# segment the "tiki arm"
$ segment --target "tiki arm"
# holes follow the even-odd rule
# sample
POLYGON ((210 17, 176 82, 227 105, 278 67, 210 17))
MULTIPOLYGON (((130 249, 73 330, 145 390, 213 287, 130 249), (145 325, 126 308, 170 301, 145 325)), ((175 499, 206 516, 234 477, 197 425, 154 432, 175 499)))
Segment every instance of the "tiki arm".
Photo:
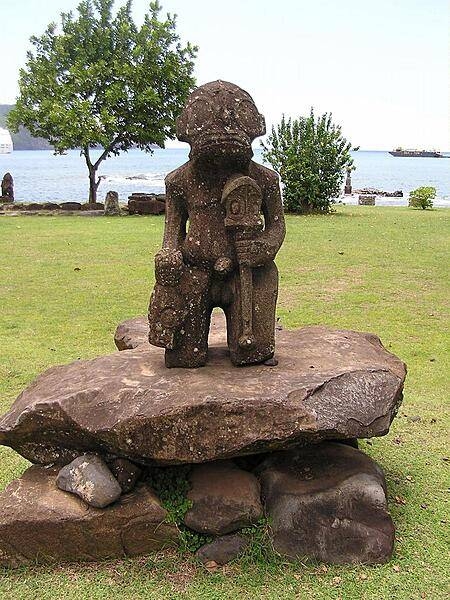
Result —
POLYGON ((183 260, 181 252, 181 247, 186 235, 187 213, 184 206, 182 190, 173 181, 173 174, 170 174, 166 179, 166 205, 165 226, 162 249, 155 255, 155 271, 156 281, 162 285, 176 285, 183 271, 183 260))
POLYGON ((187 212, 184 205, 184 201, 182 189, 173 181, 173 174, 171 173, 166 179, 166 205, 165 226, 163 242, 163 248, 175 250, 180 250, 186 235, 187 212))

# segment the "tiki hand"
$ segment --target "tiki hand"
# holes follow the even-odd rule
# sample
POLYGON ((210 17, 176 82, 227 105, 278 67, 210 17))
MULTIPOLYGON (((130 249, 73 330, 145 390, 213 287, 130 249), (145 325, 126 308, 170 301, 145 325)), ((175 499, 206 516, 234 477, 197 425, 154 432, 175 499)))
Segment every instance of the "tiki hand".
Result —
POLYGON ((250 267, 256 267, 264 265, 273 259, 274 253, 269 244, 264 239, 258 238, 260 239, 237 240, 235 244, 237 259, 239 264, 246 265, 250 267))
POLYGON ((184 268, 183 257, 180 250, 164 248, 158 252, 155 257, 155 274, 157 283, 162 285, 175 286, 179 281, 184 268))

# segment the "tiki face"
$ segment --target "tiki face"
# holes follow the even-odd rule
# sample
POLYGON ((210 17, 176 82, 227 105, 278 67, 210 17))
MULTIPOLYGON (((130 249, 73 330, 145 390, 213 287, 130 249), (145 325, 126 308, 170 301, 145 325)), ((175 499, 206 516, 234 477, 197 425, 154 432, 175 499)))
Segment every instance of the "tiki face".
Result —
POLYGON ((257 137, 265 134, 265 125, 264 118, 258 111, 251 96, 236 85, 219 80, 201 86, 192 92, 182 113, 177 123, 177 135, 179 140, 188 142, 191 146, 191 158, 201 157, 250 159, 252 155, 251 143, 257 137))

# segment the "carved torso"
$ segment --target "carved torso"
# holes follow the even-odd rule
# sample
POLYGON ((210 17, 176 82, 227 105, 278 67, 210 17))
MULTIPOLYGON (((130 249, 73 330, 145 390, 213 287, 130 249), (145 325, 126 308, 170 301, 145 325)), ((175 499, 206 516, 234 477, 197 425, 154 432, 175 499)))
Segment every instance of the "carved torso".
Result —
MULTIPOLYGON (((166 176, 166 185, 168 193, 168 202, 173 202, 177 211, 184 215, 184 219, 187 224, 187 231, 180 248, 186 263, 195 266, 213 266, 217 259, 224 257, 231 259, 236 266, 235 250, 232 233, 225 226, 225 209, 221 199, 224 186, 229 176, 228 172, 217 174, 213 177, 207 177, 203 171, 199 171, 195 168, 193 163, 190 161, 166 176)), ((267 215, 266 206, 266 200, 270 195, 272 187, 279 188, 278 178, 274 172, 261 165, 251 161, 246 169, 242 169, 242 174, 251 176, 260 186, 263 196, 263 210, 267 215)), ((265 225, 270 227, 270 222, 265 225)))

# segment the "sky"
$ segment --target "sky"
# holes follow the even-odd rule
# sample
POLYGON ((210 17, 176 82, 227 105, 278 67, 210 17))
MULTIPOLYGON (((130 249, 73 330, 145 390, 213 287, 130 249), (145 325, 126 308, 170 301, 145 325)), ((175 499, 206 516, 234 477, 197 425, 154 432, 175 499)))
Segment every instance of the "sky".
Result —
MULTIPOLYGON (((449 0, 161 0, 163 11, 178 14, 177 29, 182 41, 189 41, 199 46, 195 74, 198 85, 220 78, 240 85, 252 95, 259 109, 265 115, 268 130, 284 115, 295 117, 308 114, 311 106, 319 113, 332 112, 334 121, 341 125, 346 138, 362 149, 386 150, 397 147, 450 149, 449 112, 449 0)), ((42 34, 50 21, 59 21, 60 12, 76 9, 79 0, 0 0, 2 31, 0 38, 0 103, 13 103, 18 92, 17 81, 20 67, 24 67, 30 36, 42 34)), ((141 23, 149 0, 133 0, 135 22, 141 23)), ((117 7, 125 0, 116 0, 117 7)))

